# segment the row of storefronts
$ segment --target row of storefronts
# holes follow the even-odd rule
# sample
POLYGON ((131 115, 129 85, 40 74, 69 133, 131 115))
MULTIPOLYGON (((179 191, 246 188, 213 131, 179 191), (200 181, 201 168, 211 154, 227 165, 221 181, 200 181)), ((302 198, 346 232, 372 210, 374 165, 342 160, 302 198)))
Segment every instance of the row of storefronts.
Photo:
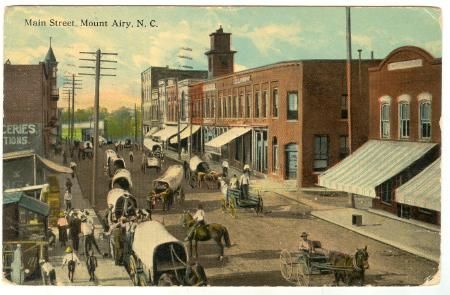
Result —
MULTIPOLYGON (((281 181, 295 180, 299 188, 318 185, 372 198, 374 207, 405 217, 412 217, 435 223, 439 222, 439 210, 415 206, 398 200, 409 200, 409 196, 396 198, 396 190, 412 179, 440 156, 440 133, 439 124, 441 105, 441 62, 421 49, 414 47, 403 47, 394 51, 383 60, 352 60, 352 83, 351 110, 347 101, 346 60, 301 60, 281 62, 238 72, 229 67, 219 70, 220 64, 209 65, 208 79, 174 80, 158 93, 160 104, 159 109, 164 111, 158 128, 149 130, 147 136, 175 150, 180 146, 183 152, 201 155, 217 161, 227 160, 234 167, 241 168, 247 163, 255 173, 281 181), (431 210, 426 218, 417 217, 427 210, 431 210), (399 161, 389 161, 395 155, 399 157, 399 161), (381 162, 386 162, 392 166, 382 166, 381 162), (350 146, 353 152, 349 158, 350 146)), ((214 54, 220 54, 226 65, 232 63, 234 53, 229 46, 230 34, 225 34, 221 28, 210 35, 212 47, 207 54, 209 63, 214 62, 214 54), (224 42, 220 47, 216 42, 224 42)))

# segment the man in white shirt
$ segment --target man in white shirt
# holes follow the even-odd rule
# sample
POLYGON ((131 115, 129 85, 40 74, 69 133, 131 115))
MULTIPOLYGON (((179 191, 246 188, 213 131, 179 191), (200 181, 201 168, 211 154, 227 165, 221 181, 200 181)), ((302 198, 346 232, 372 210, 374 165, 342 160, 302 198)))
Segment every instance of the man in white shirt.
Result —
POLYGON ((80 265, 81 263, 78 257, 73 251, 71 247, 69 245, 65 251, 66 255, 64 256, 62 266, 60 267, 64 267, 67 263, 68 267, 68 276, 70 281, 73 282, 73 280, 76 264, 80 265))
POLYGON ((64 195, 64 199, 66 207, 66 211, 69 211, 72 207, 72 203, 71 205, 72 199, 72 194, 68 191, 70 190, 66 190, 64 195))
POLYGON ((314 251, 311 241, 308 238, 308 234, 305 232, 303 232, 300 237, 302 238, 299 243, 299 250, 311 253, 315 252, 314 251))
POLYGON ((192 237, 196 230, 199 226, 203 226, 206 224, 205 221, 205 212, 204 212, 202 204, 199 204, 196 212, 193 217, 195 223, 191 228, 185 239, 185 241, 188 241, 192 239, 192 237))
POLYGON ((228 173, 229 164, 228 163, 225 159, 222 163, 222 173, 224 177, 227 177, 228 173))
POLYGON ((51 285, 55 285, 56 278, 56 274, 53 266, 47 261, 43 259, 40 260, 40 265, 43 272, 44 273, 45 281, 50 283, 51 285))
POLYGON ((92 245, 94 245, 100 255, 103 255, 100 250, 97 243, 96 242, 94 234, 94 225, 85 218, 82 221, 81 227, 81 231, 83 235, 84 241, 84 252, 86 256, 87 256, 89 252, 92 248, 92 245))
POLYGON ((249 193, 249 187, 250 179, 249 174, 246 170, 241 176, 239 181, 242 193, 242 198, 244 199, 248 199, 249 193))

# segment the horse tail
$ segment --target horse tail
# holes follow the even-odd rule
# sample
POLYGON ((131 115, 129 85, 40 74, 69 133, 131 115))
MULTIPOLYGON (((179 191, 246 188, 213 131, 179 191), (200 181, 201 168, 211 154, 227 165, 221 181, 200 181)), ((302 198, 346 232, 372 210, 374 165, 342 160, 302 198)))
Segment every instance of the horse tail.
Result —
POLYGON ((226 248, 227 247, 231 247, 231 243, 228 231, 226 227, 223 227, 223 235, 226 248))

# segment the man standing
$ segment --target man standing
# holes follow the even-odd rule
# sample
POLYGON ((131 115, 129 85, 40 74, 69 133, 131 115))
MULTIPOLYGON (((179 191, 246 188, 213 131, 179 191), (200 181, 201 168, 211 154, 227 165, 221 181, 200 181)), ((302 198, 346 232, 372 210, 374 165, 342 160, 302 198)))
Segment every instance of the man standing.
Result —
POLYGON ((228 162, 225 159, 222 163, 222 171, 223 177, 225 177, 226 178, 228 174, 228 170, 229 166, 228 162))
POLYGON ((59 234, 59 238, 60 246, 65 248, 67 240, 67 234, 68 222, 64 213, 65 212, 61 212, 58 221, 57 219, 57 223, 59 234))
POLYGON ((86 260, 86 264, 90 279, 89 281, 95 281, 95 271, 98 265, 97 260, 97 258, 93 255, 93 251, 91 249, 89 252, 89 255, 86 260))
POLYGON ((190 173, 189 163, 185 160, 184 159, 183 164, 184 176, 187 181, 189 178, 189 171, 190 173))
POLYGON ((245 170, 243 174, 241 176, 239 181, 243 199, 248 199, 249 193, 249 187, 250 179, 248 170, 245 170))
POLYGON ((72 244, 73 250, 78 251, 79 247, 79 235, 81 231, 81 222, 76 212, 74 214, 73 212, 73 217, 70 223, 70 233, 72 241, 72 244))
POLYGON ((102 255, 102 254, 95 239, 94 232, 94 225, 85 218, 84 220, 83 218, 81 225, 81 229, 84 239, 84 252, 87 258, 88 253, 92 250, 92 245, 94 245, 99 254, 102 255))
POLYGON ((69 177, 68 179, 67 177, 65 185, 67 192, 68 190, 71 194, 71 189, 73 184, 72 183, 69 177))
POLYGON ((56 278, 56 274, 53 266, 49 262, 44 259, 41 259, 40 262, 41 269, 44 275, 44 279, 47 285, 49 282, 51 285, 55 285, 56 278))
POLYGON ((76 177, 75 176, 76 169, 77 165, 72 158, 72 161, 70 163, 70 168, 71 168, 73 172, 72 173, 72 178, 76 177))
POLYGON ((68 277, 71 282, 73 282, 74 275, 76 266, 76 264, 80 265, 80 261, 78 257, 74 252, 73 254, 73 250, 70 246, 66 248, 65 252, 66 254, 63 259, 62 268, 67 264, 68 268, 68 277))
POLYGON ((134 157, 133 151, 130 151, 129 154, 130 163, 133 163, 134 157))
POLYGON ((71 205, 72 199, 72 195, 70 191, 66 189, 64 196, 65 205, 66 207, 66 211, 69 211, 72 207, 72 203, 71 205))
POLYGON ((232 178, 230 180, 230 188, 233 189, 239 189, 239 181, 235 173, 232 178))
POLYGON ((14 251, 13 256, 13 260, 11 266, 12 271, 11 274, 11 278, 12 282, 19 285, 23 284, 24 280, 24 267, 22 255, 22 251, 21 244, 17 244, 16 250, 14 251))

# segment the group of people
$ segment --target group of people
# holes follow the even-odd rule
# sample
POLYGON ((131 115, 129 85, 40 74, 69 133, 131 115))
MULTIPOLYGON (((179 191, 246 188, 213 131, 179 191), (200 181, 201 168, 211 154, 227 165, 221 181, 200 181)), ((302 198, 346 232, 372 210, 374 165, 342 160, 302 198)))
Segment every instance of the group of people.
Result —
POLYGON ((110 251, 111 255, 114 259, 116 265, 123 265, 125 261, 131 252, 135 230, 138 224, 145 221, 151 220, 151 214, 147 210, 141 209, 132 212, 128 212, 127 216, 123 216, 118 219, 115 218, 115 212, 113 212, 113 206, 110 205, 107 212, 106 217, 107 234, 110 238, 110 251))
POLYGON ((239 179, 238 178, 236 174, 234 174, 231 178, 229 183, 229 187, 232 189, 240 189, 242 192, 242 199, 248 199, 249 195, 250 175, 250 169, 249 165, 245 165, 243 170, 243 174, 241 175, 239 179))

